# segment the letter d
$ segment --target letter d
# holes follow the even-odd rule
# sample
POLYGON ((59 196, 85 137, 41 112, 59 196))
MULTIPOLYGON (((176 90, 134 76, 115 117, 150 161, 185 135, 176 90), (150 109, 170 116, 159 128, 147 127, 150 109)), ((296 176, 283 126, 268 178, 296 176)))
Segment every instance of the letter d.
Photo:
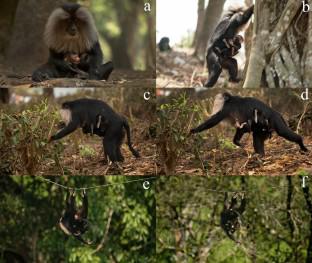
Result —
POLYGON ((303 93, 302 91, 301 98, 302 100, 307 101, 309 98, 309 91, 307 87, 306 89, 303 93))

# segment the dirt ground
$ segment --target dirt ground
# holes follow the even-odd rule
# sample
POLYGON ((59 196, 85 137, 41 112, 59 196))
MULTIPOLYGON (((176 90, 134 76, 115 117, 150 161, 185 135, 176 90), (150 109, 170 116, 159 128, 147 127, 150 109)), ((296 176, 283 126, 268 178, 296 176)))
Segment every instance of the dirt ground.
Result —
MULTIPOLYGON (((156 83, 156 88, 186 88, 203 87, 208 77, 208 72, 206 66, 197 58, 193 56, 193 49, 187 48, 174 48, 174 50, 166 52, 161 52, 157 51, 156 58, 157 58, 156 71, 157 76, 156 83)), ((232 83, 228 82, 228 73, 225 71, 223 71, 215 87, 241 87, 243 83, 232 83)), ((244 65, 244 54, 240 54, 234 57, 237 59, 239 65, 244 65)))
POLYGON ((64 139, 65 149, 64 153, 59 158, 60 164, 56 165, 54 160, 50 160, 43 164, 40 174, 45 175, 60 175, 64 174, 75 175, 113 175, 117 174, 130 175, 155 175, 155 169, 156 150, 155 146, 154 139, 148 137, 145 131, 140 128, 140 130, 136 129, 132 130, 132 140, 134 148, 139 151, 141 157, 137 159, 131 153, 126 144, 126 137, 122 146, 121 151, 125 159, 124 163, 119 163, 119 168, 113 165, 109 166, 104 163, 104 158, 101 138, 97 136, 88 136, 76 131, 66 139, 64 139), (95 154, 88 156, 82 156, 79 152, 79 145, 93 149, 95 154))
POLYGON ((284 139, 275 135, 265 143, 265 147, 266 153, 265 157, 261 158, 253 153, 252 136, 245 135, 242 140, 244 148, 236 147, 233 149, 222 149, 206 140, 199 153, 201 160, 196 160, 194 154, 187 152, 181 157, 176 169, 176 174, 199 175, 284 175, 297 175, 301 172, 305 172, 308 174, 312 174, 312 136, 304 136, 304 143, 310 151, 307 153, 300 152, 298 145, 287 141, 284 139))
POLYGON ((95 87, 106 88, 148 88, 155 86, 155 72, 150 70, 151 71, 139 71, 129 70, 115 69, 112 73, 108 81, 100 80, 87 80, 72 78, 64 78, 52 79, 45 81, 37 83, 38 82, 32 82, 30 75, 26 76, 21 74, 9 72, 5 72, 0 70, 0 83, 2 87, 13 88, 11 87, 20 88, 36 88, 69 87, 90 87, 97 88, 95 87))

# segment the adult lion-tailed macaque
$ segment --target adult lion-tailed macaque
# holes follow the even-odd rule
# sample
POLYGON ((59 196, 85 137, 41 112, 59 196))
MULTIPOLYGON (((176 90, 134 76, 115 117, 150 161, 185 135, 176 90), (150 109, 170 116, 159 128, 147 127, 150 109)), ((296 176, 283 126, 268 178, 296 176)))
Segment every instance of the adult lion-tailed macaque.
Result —
MULTIPOLYGON (((206 58, 209 75, 205 87, 213 87, 216 83, 222 71, 222 69, 226 69, 229 73, 230 76, 229 81, 232 82, 239 82, 240 80, 237 75, 238 75, 238 69, 237 60, 231 56, 222 56, 218 50, 222 50, 227 44, 224 44, 238 39, 240 46, 243 41, 243 38, 239 37, 237 39, 237 35, 243 26, 247 24, 253 13, 254 9, 254 5, 243 11, 241 9, 229 11, 221 20, 218 24, 213 33, 209 41, 207 53, 206 58)), ((235 48, 239 51, 239 46, 235 48)), ((227 47, 230 49, 230 46, 227 47)))
POLYGON ((234 241, 238 243, 240 243, 235 239, 234 235, 235 231, 239 230, 241 223, 240 224, 242 214, 244 213, 246 206, 246 199, 243 193, 237 193, 233 195, 230 202, 228 202, 228 194, 227 192, 225 193, 223 211, 221 212, 220 219, 220 224, 222 228, 228 237, 234 241), (240 204, 239 206, 237 200, 240 199, 240 204))
POLYGON ((73 77, 88 79, 107 80, 113 69, 113 62, 108 62, 102 65, 103 59, 103 54, 99 43, 97 30, 92 16, 88 10, 80 5, 75 3, 66 3, 61 7, 54 10, 49 17, 45 27, 44 38, 45 42, 49 49, 49 58, 47 63, 41 66, 32 73, 32 80, 37 82, 53 78, 59 78, 64 77, 75 78, 73 77))
POLYGON ((80 128, 82 128, 83 133, 88 134, 95 134, 102 138, 105 158, 110 160, 112 162, 123 162, 124 158, 121 152, 121 147, 126 131, 128 148, 136 158, 140 157, 139 153, 133 148, 131 140, 130 128, 126 118, 117 113, 107 104, 103 101, 94 99, 88 99, 79 99, 62 103, 62 108, 60 112, 64 123, 62 123, 61 128, 55 135, 51 136, 50 141, 58 140, 80 128))
POLYGON ((75 192, 69 192, 66 199, 66 208, 62 216, 59 221, 59 225, 62 230, 65 234, 73 236, 85 244, 90 245, 92 242, 87 241, 83 239, 82 235, 87 231, 89 227, 89 223, 87 219, 88 215, 88 198, 85 189, 82 194, 82 207, 79 209, 76 207, 75 192))
POLYGON ((253 144, 255 152, 262 156, 265 155, 264 144, 265 140, 269 138, 274 131, 280 136, 289 141, 297 143, 302 151, 307 152, 308 150, 304 145, 302 137, 291 130, 288 126, 282 115, 258 99, 250 97, 246 97, 234 96, 226 92, 222 94, 217 94, 215 98, 212 116, 206 121, 197 127, 191 130, 190 133, 198 133, 211 128, 223 121, 227 121, 237 129, 233 141, 236 145, 240 145, 239 142, 245 132, 252 132, 253 138, 253 144))

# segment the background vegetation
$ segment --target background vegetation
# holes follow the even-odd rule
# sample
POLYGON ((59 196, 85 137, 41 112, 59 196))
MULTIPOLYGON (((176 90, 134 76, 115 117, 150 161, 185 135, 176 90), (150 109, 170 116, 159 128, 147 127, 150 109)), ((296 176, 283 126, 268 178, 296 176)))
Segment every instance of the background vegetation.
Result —
POLYGON ((155 244, 155 210, 154 181, 150 180, 151 188, 147 190, 143 189, 142 181, 125 183, 129 181, 139 179, 134 177, 63 177, 50 177, 49 179, 69 187, 90 187, 107 184, 115 184, 110 186, 88 190, 89 202, 89 220, 91 225, 90 230, 86 234, 86 238, 95 242, 91 245, 85 245, 72 237, 67 238, 57 225, 65 205, 66 190, 45 181, 40 177, 1 177, 0 179, 1 192, 0 197, 0 262, 23 262, 21 261, 13 261, 13 258, 4 258, 10 252, 23 257, 24 262, 99 262, 154 262, 155 244))
POLYGON ((157 262, 190 262, 242 263, 255 262, 259 263, 270 262, 288 263, 311 262, 312 248, 311 195, 308 188, 302 189, 300 177, 197 177, 187 176, 179 177, 160 177, 157 182, 156 192, 157 206, 157 252, 157 262), (220 214, 223 208, 224 193, 228 192, 230 197, 236 192, 245 191, 247 202, 246 210, 241 219, 241 227, 236 236, 237 240, 240 244, 229 239, 220 227, 220 214))
POLYGON ((93 98, 100 99, 106 102, 118 113, 126 117, 130 125, 132 141, 135 147, 141 154, 141 158, 137 159, 132 155, 125 142, 122 146, 122 152, 126 160, 122 165, 123 169, 122 173, 129 175, 155 174, 155 133, 154 129, 155 117, 155 102, 153 97, 148 101, 144 100, 144 93, 147 89, 125 89, 73 89, 71 94, 68 89, 54 89, 55 97, 48 96, 40 90, 16 89, 12 94, 13 103, 0 105, 0 154, 1 158, 0 167, 1 174, 14 175, 92 175, 99 175, 114 174, 114 171, 108 170, 108 166, 103 164, 104 157, 101 137, 86 135, 79 129, 58 141, 48 143, 49 137, 57 132, 60 119, 59 110, 61 104, 65 101, 81 98, 93 98))
MULTIPOLYGON (((274 175, 297 174, 304 170, 311 173, 311 152, 306 154, 300 154, 299 147, 295 144, 285 140, 274 133, 271 139, 267 140, 265 144, 266 154, 265 158, 258 159, 253 153, 252 136, 248 133, 242 138, 243 148, 235 146, 232 142, 236 129, 230 125, 222 123, 211 129, 195 135, 190 135, 189 131, 208 119, 211 114, 215 95, 226 90, 219 89, 200 91, 189 89, 176 89, 167 91, 161 90, 165 96, 158 96, 158 135, 157 146, 160 169, 160 174, 221 175, 274 175)), ((281 113, 289 124, 292 130, 297 132, 304 137, 304 141, 307 146, 311 146, 312 114, 311 103, 303 101, 300 97, 301 91, 286 89, 282 92, 273 89, 243 90, 237 89, 229 93, 246 97, 256 97, 281 113)))

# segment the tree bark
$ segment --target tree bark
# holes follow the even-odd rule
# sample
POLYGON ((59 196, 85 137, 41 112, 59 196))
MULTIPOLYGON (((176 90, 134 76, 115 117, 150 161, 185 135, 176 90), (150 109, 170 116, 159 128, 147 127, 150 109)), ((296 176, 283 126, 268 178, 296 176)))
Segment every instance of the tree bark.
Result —
MULTIPOLYGON (((271 1, 267 0, 256 1, 254 16, 254 24, 252 45, 249 59, 244 88, 258 88, 262 86, 274 88, 275 87, 303 87, 307 85, 311 86, 311 82, 304 84, 303 79, 308 78, 308 73, 311 69, 312 54, 310 44, 304 34, 308 25, 308 19, 307 15, 303 14, 301 8, 302 4, 301 1, 293 0, 271 1), (309 52, 306 50, 309 45, 309 52)), ((311 27, 309 27, 309 36, 311 33, 311 27)))
POLYGON ((269 21, 269 11, 264 1, 259 1, 255 3, 254 14, 254 21, 253 34, 249 60, 248 65, 244 86, 245 88, 249 87, 259 87, 261 82, 262 72, 265 66, 265 62, 264 43, 266 43, 268 38, 268 32, 262 29, 268 27, 269 21), (261 9, 261 15, 258 13, 261 9))
POLYGON ((148 27, 148 30, 146 40, 147 45, 146 46, 146 56, 145 54, 146 62, 145 60, 146 68, 147 70, 151 70, 155 71, 156 69, 156 6, 155 1, 152 1, 151 5, 152 7, 152 11, 148 14, 146 14, 146 18, 148 27))
POLYGON ((130 3, 126 3, 121 0, 116 0, 112 2, 115 10, 116 10, 117 18, 120 30, 121 30, 120 34, 112 36, 107 32, 103 32, 103 36, 110 46, 115 67, 133 69, 133 65, 136 57, 138 53, 143 47, 138 47, 135 40, 138 33, 139 17, 142 12, 144 12, 143 8, 144 2, 141 0, 134 0, 130 3))
POLYGON ((302 188, 303 192, 306 202, 308 210, 308 211, 310 214, 310 229, 309 244, 307 250, 307 254, 306 263, 308 263, 312 262, 312 204, 311 197, 309 191, 309 187, 304 187, 306 188, 302 188))
POLYGON ((18 3, 18 0, 14 0, 10 1, 11 0, 5 0, 0 3, 0 28, 1 26, 0 35, 0 63, 3 64, 5 55, 8 45, 10 38, 12 32, 15 14, 18 3))
POLYGON ((196 30, 194 36, 193 42, 192 45, 194 47, 196 47, 200 33, 203 27, 205 15, 205 0, 198 0, 197 17, 197 21, 196 30))
MULTIPOLYGON (((6 0, 1 2, 0 3, 0 29, 1 27, 0 34, 0 70, 4 70, 3 71, 7 70, 7 66, 5 63, 5 55, 7 51, 9 44, 13 28, 13 24, 17 6, 19 1, 17 0, 6 0)), ((10 97, 9 89, 0 87, 0 103, 9 103, 10 97)))
POLYGON ((216 26, 219 20, 222 13, 225 0, 210 0, 206 9, 204 22, 198 38, 197 45, 195 46, 195 50, 194 55, 204 60, 206 49, 207 49, 208 41, 216 26))
POLYGON ((10 39, 5 57, 6 59, 6 66, 16 73, 25 74, 30 75, 32 71, 42 63, 46 62, 48 54, 48 50, 43 41, 43 35, 44 27, 48 17, 54 8, 55 8, 66 1, 49 1, 23 0, 19 0, 14 21, 12 35, 10 39))
POLYGON ((9 90, 8 88, 4 88, 0 87, 0 105, 1 103, 6 104, 8 104, 10 100, 10 95, 9 90))

